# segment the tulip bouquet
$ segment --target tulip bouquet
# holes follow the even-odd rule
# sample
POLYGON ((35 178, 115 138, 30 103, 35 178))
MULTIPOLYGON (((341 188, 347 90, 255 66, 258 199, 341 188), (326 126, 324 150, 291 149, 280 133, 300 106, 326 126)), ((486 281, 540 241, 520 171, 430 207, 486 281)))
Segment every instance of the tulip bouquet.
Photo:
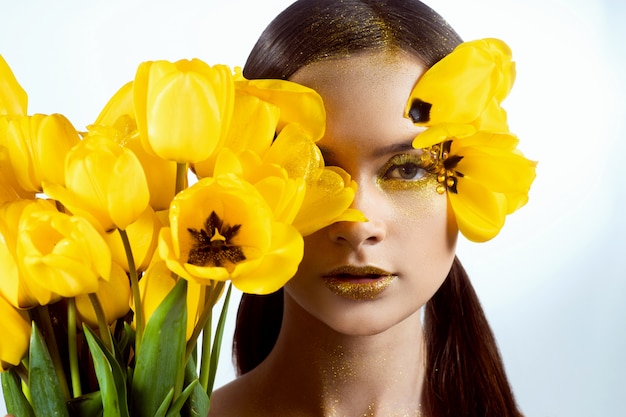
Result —
POLYGON ((211 66, 197 59, 140 63, 134 79, 113 95, 93 124, 79 131, 62 115, 27 114, 27 95, 4 60, 0 55, 0 351, 3 390, 8 411, 15 416, 207 416, 216 370, 226 309, 212 325, 213 307, 223 294, 226 307, 232 284, 243 292, 259 294, 274 292, 293 276, 303 254, 303 237, 338 220, 362 221, 362 214, 350 208, 356 185, 343 170, 326 166, 315 143, 324 133, 325 115, 321 99, 314 91, 291 82, 276 80, 246 80, 239 70, 220 65, 211 66))

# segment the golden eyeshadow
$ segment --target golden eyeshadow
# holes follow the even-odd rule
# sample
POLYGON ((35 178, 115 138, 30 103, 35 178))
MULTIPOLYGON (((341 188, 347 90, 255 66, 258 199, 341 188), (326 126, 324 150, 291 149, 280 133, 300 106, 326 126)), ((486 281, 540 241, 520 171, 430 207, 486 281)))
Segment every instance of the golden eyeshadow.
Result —
POLYGON ((427 173, 424 177, 415 180, 395 179, 387 179, 381 178, 377 179, 377 183, 381 188, 392 191, 403 191, 407 190, 414 191, 431 191, 435 194, 437 194, 436 190, 438 185, 436 174, 427 173))

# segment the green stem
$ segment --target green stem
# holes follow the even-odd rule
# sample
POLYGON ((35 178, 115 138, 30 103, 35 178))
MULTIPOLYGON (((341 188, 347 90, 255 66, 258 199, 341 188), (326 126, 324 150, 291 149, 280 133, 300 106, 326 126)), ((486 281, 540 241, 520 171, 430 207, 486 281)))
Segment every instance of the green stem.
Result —
POLYGON ((109 351, 113 353, 113 343, 110 331, 106 321, 105 313, 97 296, 96 293, 90 293, 88 295, 97 317, 100 336, 101 339, 109 351))
POLYGON ((212 309, 224 286, 224 282, 219 282, 215 283, 215 287, 207 288, 209 292, 209 298, 205 302, 204 308, 195 326, 187 345, 185 360, 188 360, 196 345, 198 337, 203 330, 212 313, 212 309))
POLYGON ((187 180, 187 164, 185 163, 177 163, 176 178, 176 187, 175 192, 176 194, 186 188, 187 180))
POLYGON ((62 362, 50 316, 49 310, 47 306, 41 306, 37 308, 37 316, 40 327, 45 339, 51 358, 54 364, 55 369, 64 397, 67 401, 70 398, 68 385, 64 370, 63 369, 62 362))
POLYGON ((130 279, 134 305, 134 310, 136 327, 135 352, 138 352, 142 341, 143 331, 145 326, 143 309, 140 295, 137 270, 135 264, 129 239, 126 230, 118 229, 118 231, 122 240, 128 262, 130 279))
POLYGON ((68 349, 71 381, 72 385, 72 391, 73 399, 82 395, 82 391, 80 377, 80 373, 78 361, 77 346, 77 335, 76 328, 77 324, 76 315, 76 305, 75 298, 68 298, 68 305, 67 317, 68 323, 68 349))
POLYGON ((201 364, 200 369, 199 382, 206 391, 209 382, 211 349, 212 335, 212 308, 210 309, 211 313, 208 317, 202 331, 201 358, 201 364))

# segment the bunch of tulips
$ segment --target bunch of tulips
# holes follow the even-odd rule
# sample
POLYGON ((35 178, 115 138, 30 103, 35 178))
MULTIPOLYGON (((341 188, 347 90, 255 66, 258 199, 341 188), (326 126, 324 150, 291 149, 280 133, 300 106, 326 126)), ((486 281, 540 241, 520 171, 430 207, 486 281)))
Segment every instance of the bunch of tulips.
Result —
POLYGON ((215 377, 225 314, 232 285, 246 293, 265 294, 277 290, 294 274, 303 254, 303 237, 336 221, 363 221, 362 213, 349 208, 357 186, 343 170, 326 166, 315 142, 323 136, 325 124, 324 106, 317 92, 289 81, 245 79, 239 70, 198 60, 158 61, 140 63, 134 78, 115 93, 92 124, 78 131, 63 114, 28 114, 27 95, 4 60, 0 55, 0 316, 0 361, 4 396, 8 411, 15 416, 207 416, 215 377), (213 308, 223 295, 225 305, 216 324, 212 322, 213 308))

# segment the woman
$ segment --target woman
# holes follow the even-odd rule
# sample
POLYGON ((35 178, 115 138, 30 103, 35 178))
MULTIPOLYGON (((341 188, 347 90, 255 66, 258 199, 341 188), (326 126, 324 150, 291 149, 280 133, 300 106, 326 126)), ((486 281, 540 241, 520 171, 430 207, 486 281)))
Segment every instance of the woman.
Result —
MULTIPOLYGON (((245 78, 277 78, 291 80, 315 89, 323 98, 327 112, 326 134, 319 144, 327 164, 344 168, 360 185, 352 206, 362 211, 369 221, 360 223, 338 222, 305 238, 305 256, 295 277, 280 291, 269 296, 243 296, 234 341, 235 360, 241 376, 213 394, 210 416, 219 416, 520 416, 508 383, 495 341, 467 275, 454 255, 458 229, 447 195, 440 189, 441 181, 422 149, 413 149, 412 140, 425 129, 419 124, 429 120, 418 106, 405 113, 410 92, 424 73, 461 43, 461 39, 440 16, 417 0, 299 0, 278 16, 262 34, 243 69, 245 78)), ((449 193, 458 178, 444 174, 449 193)))

